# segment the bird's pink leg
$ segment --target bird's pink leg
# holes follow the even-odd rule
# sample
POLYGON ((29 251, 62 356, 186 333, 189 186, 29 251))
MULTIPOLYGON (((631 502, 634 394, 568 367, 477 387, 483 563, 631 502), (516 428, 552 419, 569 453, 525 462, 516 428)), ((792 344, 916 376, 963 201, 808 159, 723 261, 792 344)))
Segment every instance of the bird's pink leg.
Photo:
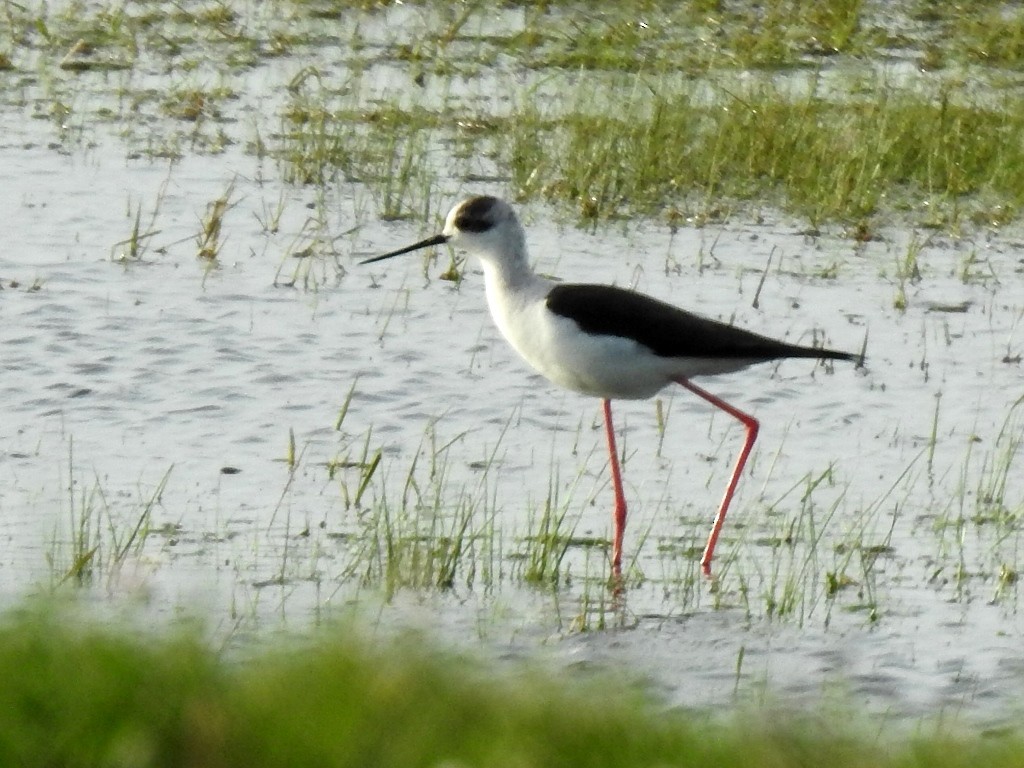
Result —
POLYGON ((710 576, 710 568, 714 550, 728 508, 733 496, 743 469, 758 434, 759 424, 755 418, 739 410, 712 394, 683 378, 678 378, 678 383, 712 404, 726 412, 744 424, 746 431, 745 442, 737 460, 718 511, 714 519, 713 526, 702 555, 701 564, 704 573, 710 576))
POLYGON ((603 407, 610 458, 610 463, 615 499, 612 562, 613 576, 617 579, 621 577, 622 548, 626 521, 626 503, 622 485, 621 474, 617 453, 610 401, 609 399, 603 399, 603 407))

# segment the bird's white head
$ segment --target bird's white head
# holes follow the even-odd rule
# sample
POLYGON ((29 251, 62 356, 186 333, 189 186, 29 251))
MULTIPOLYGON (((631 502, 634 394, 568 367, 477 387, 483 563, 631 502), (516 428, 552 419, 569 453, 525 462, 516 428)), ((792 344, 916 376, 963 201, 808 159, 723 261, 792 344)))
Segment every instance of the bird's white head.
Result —
POLYGON ((478 196, 466 199, 454 206, 448 214, 442 233, 403 248, 360 262, 367 264, 447 242, 469 251, 485 262, 501 269, 515 268, 526 265, 525 233, 512 207, 501 199, 489 196, 478 196))
POLYGON ((511 206, 503 200, 488 196, 479 196, 467 199, 456 205, 448 214, 443 232, 452 244, 461 247, 486 261, 503 263, 513 260, 525 260, 525 236, 523 228, 511 206))

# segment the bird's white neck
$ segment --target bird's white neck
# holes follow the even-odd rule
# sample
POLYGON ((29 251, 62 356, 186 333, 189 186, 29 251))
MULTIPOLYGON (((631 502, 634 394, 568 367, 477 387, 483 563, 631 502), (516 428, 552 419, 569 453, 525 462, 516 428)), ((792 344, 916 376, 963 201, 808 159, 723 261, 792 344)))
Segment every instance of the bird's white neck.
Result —
POLYGON ((529 264, 525 245, 513 250, 506 249, 501 254, 478 253, 484 274, 487 300, 492 318, 503 335, 517 351, 532 362, 531 350, 526 346, 530 328, 522 320, 529 312, 529 308, 545 296, 549 287, 549 281, 535 274, 529 264))
POLYGON ((475 254, 480 260, 485 275, 488 293, 495 291, 501 293, 516 292, 537 279, 530 266, 525 241, 525 233, 519 228, 513 228, 497 246, 501 249, 480 248, 475 254))

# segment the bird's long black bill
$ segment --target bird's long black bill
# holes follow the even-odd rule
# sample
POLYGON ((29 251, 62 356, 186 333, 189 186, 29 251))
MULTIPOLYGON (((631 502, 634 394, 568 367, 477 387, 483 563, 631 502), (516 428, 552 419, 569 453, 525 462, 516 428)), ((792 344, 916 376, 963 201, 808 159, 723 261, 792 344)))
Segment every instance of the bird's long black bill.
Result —
POLYGON ((421 249, 433 246, 444 244, 448 240, 448 236, 443 234, 439 234, 403 248, 361 261, 359 264, 362 265, 380 261, 421 249))

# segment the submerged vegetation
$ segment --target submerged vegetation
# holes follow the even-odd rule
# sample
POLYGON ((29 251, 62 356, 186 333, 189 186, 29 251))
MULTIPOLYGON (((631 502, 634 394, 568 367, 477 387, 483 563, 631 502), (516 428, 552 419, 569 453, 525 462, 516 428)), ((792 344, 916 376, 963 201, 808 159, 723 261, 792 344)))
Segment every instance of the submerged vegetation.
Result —
MULTIPOLYGON (((312 606, 318 613, 367 593, 384 606, 409 596, 490 596, 521 589, 565 607, 556 624, 560 632, 629 625, 636 620, 608 586, 611 540, 578 532, 584 510, 604 503, 600 466, 594 478, 593 455, 582 458, 573 478, 560 478, 564 463, 551 456, 546 498, 500 494, 506 426, 466 475, 453 465, 467 441, 465 431, 452 435, 444 419, 431 420, 412 455, 386 455, 372 431, 349 435, 343 430, 351 402, 361 394, 353 381, 335 425, 340 434, 336 455, 321 465, 289 436, 282 487, 266 531, 251 531, 248 556, 234 546, 234 564, 257 592, 269 587, 313 591, 312 606), (343 519, 297 525, 290 514, 297 477, 337 494, 345 509, 343 519)), ((625 585, 637 604, 653 598, 666 618, 708 607, 732 612, 738 621, 829 627, 840 612, 869 627, 899 613, 889 592, 892 582, 926 582, 952 603, 970 604, 977 589, 989 592, 989 604, 1016 605, 1017 557, 1024 535, 1024 500, 1015 481, 1024 443, 1024 398, 1018 399, 992 433, 972 434, 958 462, 948 466, 934 459, 942 398, 937 398, 931 442, 892 473, 878 489, 851 500, 841 464, 808 469, 776 498, 753 497, 725 532, 713 580, 702 577, 698 560, 709 520, 698 503, 693 517, 681 518, 671 503, 660 502, 653 513, 674 521, 653 535, 639 516, 631 520, 631 558, 625 564, 625 585), (919 517, 913 525, 916 547, 892 538, 909 511, 919 517), (927 504, 919 500, 934 497, 951 483, 955 490, 927 504), (649 537, 655 551, 638 558, 649 537)), ((171 478, 171 469, 139 491, 139 498, 115 500, 98 477, 84 481, 68 446, 68 507, 51 534, 49 592, 60 595, 79 587, 116 591, 131 581, 145 552, 171 555, 187 541, 218 543, 219 531, 186 531, 177 523, 152 519, 171 478)), ((770 467, 761 477, 766 486, 774 470, 770 467)))

